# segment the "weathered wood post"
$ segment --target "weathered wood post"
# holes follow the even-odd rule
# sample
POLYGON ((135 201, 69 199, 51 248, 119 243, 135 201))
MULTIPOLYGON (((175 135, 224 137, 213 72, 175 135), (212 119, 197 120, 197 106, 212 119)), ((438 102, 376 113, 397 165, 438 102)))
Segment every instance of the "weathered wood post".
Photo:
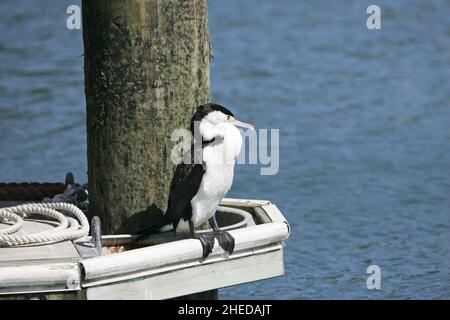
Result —
POLYGON ((104 233, 134 233, 146 226, 148 216, 156 211, 166 209, 170 183, 175 164, 171 161, 171 152, 175 142, 171 142, 171 134, 175 128, 189 128, 189 121, 197 105, 210 101, 210 82, 209 69, 210 47, 207 22, 207 0, 137 0, 133 1, 113 0, 83 0, 82 4, 85 75, 85 89, 87 110, 88 166, 90 212, 100 217, 104 233))

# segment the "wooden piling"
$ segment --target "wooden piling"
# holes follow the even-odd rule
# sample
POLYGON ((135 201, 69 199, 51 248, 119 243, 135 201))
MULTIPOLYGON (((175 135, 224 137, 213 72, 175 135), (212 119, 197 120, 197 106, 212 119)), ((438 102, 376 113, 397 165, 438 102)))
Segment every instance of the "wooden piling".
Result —
MULTIPOLYGON (((149 225, 149 216, 166 210, 171 178, 174 169, 171 154, 174 143, 171 139, 172 132, 178 128, 189 128, 189 122, 196 106, 210 101, 210 72, 209 59, 211 55, 208 28, 208 11, 207 0, 172 0, 168 1, 148 0, 125 1, 119 0, 83 0, 82 5, 85 72, 85 88, 87 111, 88 169, 90 213, 100 216, 104 234, 135 233, 149 225)), ((202 294, 201 298, 217 299, 217 289, 202 294)), ((186 298, 196 299, 200 296, 192 295, 186 298)))
POLYGON ((150 215, 166 209, 171 178, 175 166, 171 159, 171 152, 175 142, 171 141, 172 132, 178 128, 189 128, 189 121, 197 105, 210 101, 210 82, 209 69, 210 47, 207 23, 207 0, 172 0, 168 1, 148 0, 125 1, 119 0, 84 0, 82 4, 85 72, 85 89, 87 110, 88 168, 90 212, 100 217, 104 233, 134 233, 148 226, 150 215))

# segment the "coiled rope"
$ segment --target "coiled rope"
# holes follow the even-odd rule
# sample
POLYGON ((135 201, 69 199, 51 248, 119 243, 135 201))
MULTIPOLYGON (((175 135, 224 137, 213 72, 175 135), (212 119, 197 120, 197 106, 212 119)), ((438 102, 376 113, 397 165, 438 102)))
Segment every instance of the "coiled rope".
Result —
POLYGON ((58 202, 54 203, 33 203, 4 208, 0 208, 0 223, 14 223, 6 228, 0 229, 0 247, 7 247, 23 245, 46 244, 68 240, 74 240, 86 236, 89 232, 89 223, 83 212, 76 206, 69 203, 58 202), (23 226, 25 217, 32 214, 37 214, 47 216, 58 221, 59 225, 49 230, 32 234, 17 234, 23 226))

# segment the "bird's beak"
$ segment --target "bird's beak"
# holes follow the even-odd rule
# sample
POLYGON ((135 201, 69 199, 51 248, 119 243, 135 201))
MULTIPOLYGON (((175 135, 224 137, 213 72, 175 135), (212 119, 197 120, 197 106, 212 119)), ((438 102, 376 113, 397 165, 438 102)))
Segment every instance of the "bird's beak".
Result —
POLYGON ((255 131, 255 129, 253 125, 246 123, 240 121, 236 119, 232 119, 231 122, 231 123, 237 127, 239 127, 249 129, 253 131, 255 131))

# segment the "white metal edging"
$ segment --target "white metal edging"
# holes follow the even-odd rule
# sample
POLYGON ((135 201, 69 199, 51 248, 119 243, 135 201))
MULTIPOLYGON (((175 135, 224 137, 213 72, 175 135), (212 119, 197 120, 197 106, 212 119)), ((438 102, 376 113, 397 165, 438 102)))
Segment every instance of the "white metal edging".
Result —
POLYGON ((216 242, 212 253, 204 262, 200 262, 202 255, 202 247, 198 240, 192 239, 181 240, 139 249, 132 250, 114 254, 86 259, 80 261, 84 275, 82 286, 87 287, 102 283, 108 283, 131 278, 163 272, 167 272, 168 268, 171 270, 194 266, 226 259, 235 259, 247 254, 253 254, 255 249, 272 245, 277 245, 288 237, 289 231, 287 225, 283 222, 275 222, 241 229, 231 230, 230 233, 235 239, 235 252, 228 258, 226 258, 226 253, 216 242))
POLYGON ((262 205, 261 209, 264 210, 272 221, 273 222, 283 222, 287 225, 288 229, 288 233, 287 238, 290 236, 291 228, 289 224, 289 223, 284 216, 279 210, 276 205, 272 204, 262 205))
POLYGON ((220 204, 220 205, 229 206, 253 207, 255 207, 267 205, 271 204, 271 202, 267 200, 246 199, 227 198, 223 198, 220 204))
POLYGON ((78 263, 57 263, 53 264, 0 267, 0 294, 17 294, 41 292, 49 292, 72 291, 81 290, 80 283, 81 278, 78 263))

